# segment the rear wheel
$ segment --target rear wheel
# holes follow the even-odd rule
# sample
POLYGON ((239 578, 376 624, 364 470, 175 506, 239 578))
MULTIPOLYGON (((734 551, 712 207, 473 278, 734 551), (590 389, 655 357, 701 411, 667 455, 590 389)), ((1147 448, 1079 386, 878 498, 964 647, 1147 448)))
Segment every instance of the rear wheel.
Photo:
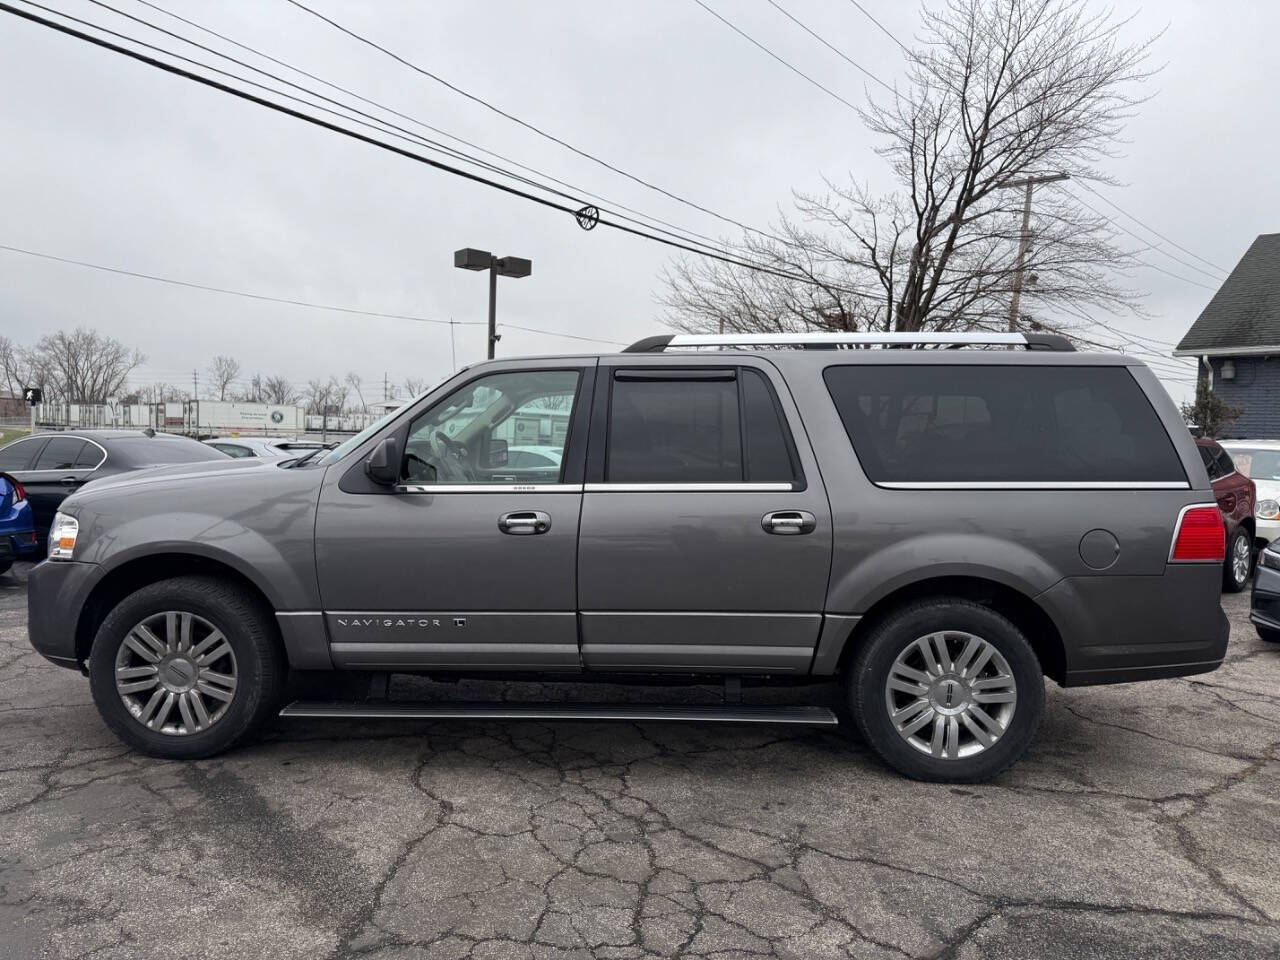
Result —
POLYGON ((1043 675, 1037 657, 1023 634, 1007 618, 977 603, 956 598, 918 601, 895 611, 873 629, 858 650, 845 678, 851 709, 860 733, 882 759, 899 771, 915 779, 943 782, 981 782, 1001 773, 1024 753, 1037 731, 1044 709, 1043 675))
POLYGON ((96 636, 89 661, 91 692, 104 720, 122 740, 144 753, 173 759, 197 759, 221 752, 256 729, 276 708, 287 668, 268 611, 241 589, 213 577, 183 577, 148 585, 126 598, 107 615, 96 636))
POLYGON ((1225 591, 1234 593, 1242 591, 1249 583, 1253 560, 1252 539, 1247 529, 1240 527, 1228 544, 1223 573, 1223 587, 1225 591))
POLYGON ((1280 630, 1268 628, 1260 626, 1256 626, 1256 630, 1257 634, 1261 640, 1274 643, 1280 643, 1280 630))
POLYGON ((13 561, 9 560, 0 562, 0 575, 3 575, 8 572, 12 565, 13 561))

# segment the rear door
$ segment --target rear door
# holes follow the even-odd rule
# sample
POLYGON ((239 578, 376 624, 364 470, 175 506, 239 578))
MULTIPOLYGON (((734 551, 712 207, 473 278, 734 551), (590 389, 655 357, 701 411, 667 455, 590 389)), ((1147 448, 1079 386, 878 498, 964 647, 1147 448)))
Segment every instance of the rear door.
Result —
POLYGON ((77 436, 55 435, 48 439, 28 469, 19 476, 26 488, 33 513, 34 524, 39 536, 44 537, 61 502, 86 482, 92 472, 105 458, 105 452, 98 444, 77 436))
POLYGON ((579 599, 583 665, 596 670, 807 673, 818 638, 831 561, 831 521, 825 491, 784 383, 772 365, 753 358, 713 364, 655 363, 624 356, 601 359, 592 428, 578 556, 579 599))

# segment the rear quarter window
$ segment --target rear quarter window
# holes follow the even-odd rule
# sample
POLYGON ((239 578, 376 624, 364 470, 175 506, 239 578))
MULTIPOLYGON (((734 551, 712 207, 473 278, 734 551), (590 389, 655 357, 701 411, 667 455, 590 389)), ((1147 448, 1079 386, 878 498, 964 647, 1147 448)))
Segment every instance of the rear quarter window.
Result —
POLYGON ((825 382, 857 455, 870 480, 877 483, 999 484, 1008 483, 1186 483, 1186 477, 1171 439, 1139 385, 1125 367, 882 364, 829 366, 824 372, 825 382))

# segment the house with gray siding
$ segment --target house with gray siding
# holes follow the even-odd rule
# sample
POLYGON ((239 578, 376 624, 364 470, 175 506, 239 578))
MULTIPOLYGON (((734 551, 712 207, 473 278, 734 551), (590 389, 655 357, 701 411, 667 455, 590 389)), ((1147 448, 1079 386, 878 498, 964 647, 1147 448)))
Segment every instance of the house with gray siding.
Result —
POLYGON ((1259 235, 1174 350, 1175 356, 1196 357, 1199 363, 1199 375, 1222 400, 1245 411, 1229 429, 1230 436, 1253 439, 1280 439, 1280 233, 1259 235))

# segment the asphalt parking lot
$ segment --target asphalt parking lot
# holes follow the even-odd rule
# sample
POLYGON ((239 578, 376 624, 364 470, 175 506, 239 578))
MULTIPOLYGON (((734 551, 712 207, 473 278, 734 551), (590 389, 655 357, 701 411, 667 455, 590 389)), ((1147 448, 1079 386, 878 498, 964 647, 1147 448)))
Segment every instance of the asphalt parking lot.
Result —
MULTIPOLYGON (((962 788, 912 783, 888 771, 848 734, 730 726, 478 722, 362 724, 280 720, 263 739, 222 758, 189 764, 151 760, 123 749, 98 719, 84 678, 44 663, 26 644, 24 570, 0 579, 0 957, 372 957, 376 958, 889 957, 1277 957, 1280 951, 1280 649, 1255 639, 1244 596, 1223 597, 1234 628, 1227 664, 1211 676, 1120 687, 1050 691, 1045 726, 1025 760, 992 784, 962 788)), ((464 695, 530 696, 533 686, 474 684, 464 695)), ((397 682, 394 692, 438 696, 435 686, 397 682)), ((682 689, 648 695, 676 700, 703 694, 682 689)), ((617 691, 583 688, 577 695, 615 698, 617 691)))

